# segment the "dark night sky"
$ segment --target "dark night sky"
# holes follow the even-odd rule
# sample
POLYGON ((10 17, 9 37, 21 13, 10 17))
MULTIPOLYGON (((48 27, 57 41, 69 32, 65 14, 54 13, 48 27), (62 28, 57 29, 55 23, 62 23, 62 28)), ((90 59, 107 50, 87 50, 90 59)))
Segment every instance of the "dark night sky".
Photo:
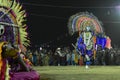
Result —
POLYGON ((20 2, 22 3, 24 7, 27 12, 28 15, 27 20, 28 20, 27 22, 29 35, 31 42, 32 46, 37 45, 38 45, 49 42, 50 41, 56 42, 57 39, 61 39, 61 41, 64 41, 66 37, 65 35, 69 34, 68 33, 67 26, 68 20, 70 16, 75 14, 75 13, 88 11, 88 12, 92 13, 103 23, 103 27, 107 35, 110 36, 110 37, 112 41, 112 45, 115 44, 120 46, 120 40, 119 36, 120 32, 120 9, 116 9, 115 6, 119 6, 120 5, 120 1, 118 0, 21 0, 20 2))

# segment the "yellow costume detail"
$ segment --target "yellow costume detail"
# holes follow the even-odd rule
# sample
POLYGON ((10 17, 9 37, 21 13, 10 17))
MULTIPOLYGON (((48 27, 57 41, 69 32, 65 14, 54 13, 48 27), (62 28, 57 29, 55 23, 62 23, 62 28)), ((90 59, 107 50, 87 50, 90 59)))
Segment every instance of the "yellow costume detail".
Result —
POLYGON ((3 65, 2 58, 2 53, 1 55, 2 51, 2 46, 3 46, 5 42, 0 42, 0 70, 1 72, 2 63, 3 65))

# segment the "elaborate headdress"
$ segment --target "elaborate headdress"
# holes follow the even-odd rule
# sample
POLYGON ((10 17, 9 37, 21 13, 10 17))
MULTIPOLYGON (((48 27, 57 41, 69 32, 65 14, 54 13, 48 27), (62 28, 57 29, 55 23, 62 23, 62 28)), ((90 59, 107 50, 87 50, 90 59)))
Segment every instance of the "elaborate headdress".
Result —
POLYGON ((5 32, 2 34, 2 38, 0 40, 4 40, 12 43, 13 44, 18 44, 24 46, 29 46, 29 41, 27 37, 27 33, 26 31, 27 27, 25 23, 26 19, 26 14, 25 10, 22 10, 22 7, 19 2, 18 2, 14 0, 0 0, 0 34, 2 30, 3 31, 5 32), (4 26, 4 30, 3 28, 4 26))
POLYGON ((101 25, 101 22, 99 21, 98 20, 92 13, 85 12, 82 12, 78 13, 74 15, 72 15, 69 19, 68 25, 69 31, 69 32, 71 35, 78 31, 78 32, 83 31, 87 29, 88 26, 89 28, 89 29, 95 32, 99 33, 103 32, 103 29, 101 25))

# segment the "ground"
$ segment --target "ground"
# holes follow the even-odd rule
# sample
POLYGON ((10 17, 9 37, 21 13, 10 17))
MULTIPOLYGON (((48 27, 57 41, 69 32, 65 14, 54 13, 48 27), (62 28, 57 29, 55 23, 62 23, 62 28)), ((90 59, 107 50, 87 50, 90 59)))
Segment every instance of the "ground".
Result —
POLYGON ((36 66, 38 67, 33 67, 36 71, 37 69, 37 73, 38 71, 41 77, 41 80, 120 80, 120 66, 90 66, 90 68, 89 69, 85 69, 85 66, 36 66))

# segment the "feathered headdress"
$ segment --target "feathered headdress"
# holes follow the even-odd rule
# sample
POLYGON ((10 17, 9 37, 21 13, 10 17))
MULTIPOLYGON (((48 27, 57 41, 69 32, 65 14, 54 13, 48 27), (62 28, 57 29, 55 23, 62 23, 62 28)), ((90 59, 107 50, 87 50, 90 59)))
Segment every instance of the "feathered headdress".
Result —
POLYGON ((13 43, 17 43, 21 45, 28 46, 29 46, 30 41, 28 39, 27 35, 28 35, 26 31, 27 27, 25 23, 26 19, 26 14, 25 10, 22 10, 22 7, 20 3, 14 0, 0 0, 0 12, 2 12, 2 15, 0 17, 0 25, 4 25, 11 26, 15 29, 13 29, 14 36, 14 40, 15 42, 13 43), (3 18, 4 19, 5 16, 7 16, 7 18, 4 20, 1 19, 3 18), (8 17, 9 21, 7 21, 7 19, 8 17))
POLYGON ((79 12, 81 13, 76 13, 78 14, 73 15, 69 18, 68 25, 69 32, 71 35, 78 31, 78 32, 86 30, 88 27, 93 31, 100 33, 103 32, 103 27, 102 29, 101 22, 96 18, 98 17, 95 17, 92 13, 84 12, 79 12))

